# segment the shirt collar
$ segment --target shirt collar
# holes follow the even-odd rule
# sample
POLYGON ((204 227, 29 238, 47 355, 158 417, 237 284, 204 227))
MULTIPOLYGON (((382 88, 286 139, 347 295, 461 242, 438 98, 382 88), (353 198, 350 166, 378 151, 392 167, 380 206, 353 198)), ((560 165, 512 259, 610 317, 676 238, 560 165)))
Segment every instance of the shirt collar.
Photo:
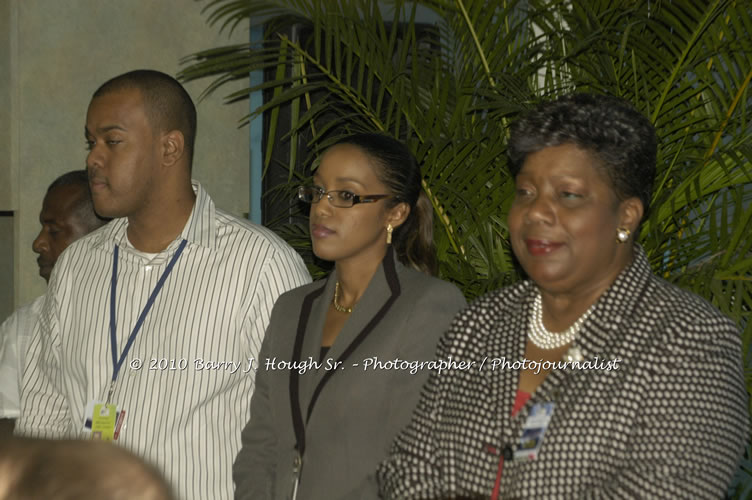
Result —
POLYGON ((193 189, 196 194, 196 199, 191 214, 181 235, 185 239, 190 243, 196 244, 211 249, 215 249, 216 239, 216 208, 211 198, 198 181, 192 179, 192 185, 193 189))
MULTIPOLYGON (((211 198, 198 181, 192 179, 192 185, 196 198, 191 213, 179 239, 185 239, 190 243, 212 249, 216 247, 216 208, 211 198)), ((126 247, 126 232, 128 224, 127 216, 112 220, 103 230, 99 231, 94 242, 94 246, 109 246, 116 244, 122 247, 126 247)), ((168 249, 175 245, 171 244, 168 249)))

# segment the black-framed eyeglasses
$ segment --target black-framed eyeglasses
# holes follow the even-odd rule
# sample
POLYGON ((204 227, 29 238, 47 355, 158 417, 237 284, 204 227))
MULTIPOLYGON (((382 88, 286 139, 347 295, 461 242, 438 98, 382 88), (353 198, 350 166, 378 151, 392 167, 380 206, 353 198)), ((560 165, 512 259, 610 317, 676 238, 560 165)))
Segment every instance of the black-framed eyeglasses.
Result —
POLYGON ((298 188, 298 197, 302 202, 313 204, 318 203, 325 195, 334 207, 349 208, 356 204, 365 203, 370 203, 393 196, 388 194, 366 195, 356 195, 350 191, 342 190, 334 190, 328 191, 316 186, 302 186, 298 188))

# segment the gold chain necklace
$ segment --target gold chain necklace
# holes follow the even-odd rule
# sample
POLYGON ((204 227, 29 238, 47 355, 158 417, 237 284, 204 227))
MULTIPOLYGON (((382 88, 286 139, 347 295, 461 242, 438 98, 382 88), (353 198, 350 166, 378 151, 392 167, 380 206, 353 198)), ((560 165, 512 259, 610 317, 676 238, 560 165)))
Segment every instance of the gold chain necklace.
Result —
POLYGON ((339 312, 348 314, 352 313, 353 307, 346 307, 342 306, 338 303, 339 289, 339 282, 336 282, 335 287, 334 295, 332 303, 335 309, 339 312))

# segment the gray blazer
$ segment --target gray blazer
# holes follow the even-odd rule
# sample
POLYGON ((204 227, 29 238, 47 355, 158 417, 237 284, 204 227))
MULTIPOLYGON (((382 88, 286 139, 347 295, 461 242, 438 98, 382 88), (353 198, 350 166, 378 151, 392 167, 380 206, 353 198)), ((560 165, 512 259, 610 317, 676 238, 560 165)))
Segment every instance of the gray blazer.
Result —
POLYGON ((386 457, 393 438, 409 421, 421 389, 429 374, 428 366, 419 367, 416 362, 433 360, 437 342, 457 312, 466 305, 464 297, 454 285, 405 267, 397 262, 390 250, 330 350, 315 369, 311 363, 320 361, 322 330, 337 279, 336 270, 327 278, 283 294, 276 302, 259 356, 249 421, 242 433, 242 447, 233 466, 236 499, 291 499, 297 468, 300 473, 297 500, 378 499, 375 474, 378 463, 386 457))

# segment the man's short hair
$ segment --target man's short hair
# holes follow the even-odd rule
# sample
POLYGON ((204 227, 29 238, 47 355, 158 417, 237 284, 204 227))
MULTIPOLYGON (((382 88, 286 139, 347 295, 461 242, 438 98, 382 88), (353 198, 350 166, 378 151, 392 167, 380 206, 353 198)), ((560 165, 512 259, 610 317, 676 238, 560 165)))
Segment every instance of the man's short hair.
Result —
POLYGON ((138 89, 144 101, 145 112, 152 128, 159 132, 179 131, 184 135, 185 149, 190 168, 192 163, 197 123, 196 111, 195 106, 189 94, 177 80, 167 74, 153 70, 140 69, 128 72, 113 78, 106 82, 93 94, 93 99, 110 93, 125 90, 138 89))
POLYGON ((74 209, 74 214, 81 222, 85 224, 88 232, 92 231, 107 223, 112 219, 100 217, 95 211, 88 180, 87 171, 82 169, 68 172, 55 179, 48 187, 46 193, 47 195, 56 188, 64 186, 79 186, 81 194, 75 202, 74 209))

